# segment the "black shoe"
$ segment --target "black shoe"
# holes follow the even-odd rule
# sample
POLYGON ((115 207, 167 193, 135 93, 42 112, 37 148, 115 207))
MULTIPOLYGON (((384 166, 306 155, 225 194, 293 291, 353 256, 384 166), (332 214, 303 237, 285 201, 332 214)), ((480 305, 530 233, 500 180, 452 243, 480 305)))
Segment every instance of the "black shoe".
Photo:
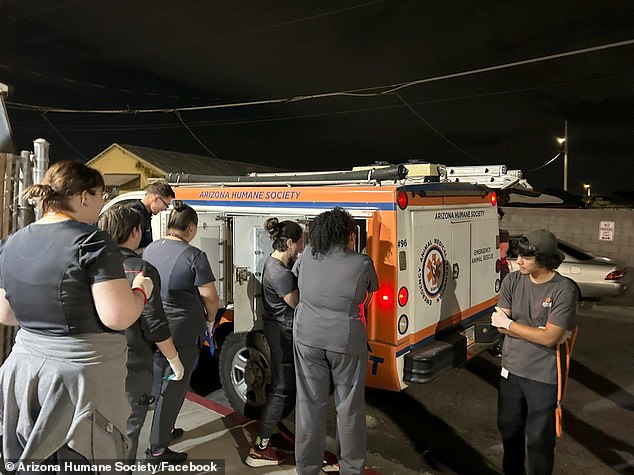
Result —
POLYGON ((185 431, 181 428, 174 428, 171 433, 171 438, 170 442, 172 443, 175 442, 183 437, 185 431))
POLYGON ((176 452, 166 447, 163 452, 157 455, 150 453, 146 457, 146 461, 153 462, 166 462, 172 464, 178 464, 183 462, 188 459, 188 454, 184 452, 176 452))

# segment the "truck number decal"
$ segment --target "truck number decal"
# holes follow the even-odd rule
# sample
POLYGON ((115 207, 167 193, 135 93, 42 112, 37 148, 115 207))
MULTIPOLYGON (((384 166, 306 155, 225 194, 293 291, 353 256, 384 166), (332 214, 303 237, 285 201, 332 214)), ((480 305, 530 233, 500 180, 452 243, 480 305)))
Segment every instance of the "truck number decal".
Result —
POLYGON ((407 247, 408 243, 407 244, 407 239, 399 239, 397 242, 397 246, 398 248, 402 248, 407 247))

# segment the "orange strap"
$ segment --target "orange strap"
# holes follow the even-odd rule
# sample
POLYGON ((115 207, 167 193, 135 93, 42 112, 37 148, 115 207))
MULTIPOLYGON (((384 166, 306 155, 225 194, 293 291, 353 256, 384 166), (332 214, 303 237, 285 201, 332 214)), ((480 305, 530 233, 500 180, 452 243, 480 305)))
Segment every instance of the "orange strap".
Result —
POLYGON ((578 331, 578 326, 571 331, 571 335, 562 342, 556 346, 557 379, 558 387, 556 411, 556 433, 557 437, 561 437, 563 432, 563 409, 562 404, 566 394, 568 383, 568 379, 571 357, 578 331))

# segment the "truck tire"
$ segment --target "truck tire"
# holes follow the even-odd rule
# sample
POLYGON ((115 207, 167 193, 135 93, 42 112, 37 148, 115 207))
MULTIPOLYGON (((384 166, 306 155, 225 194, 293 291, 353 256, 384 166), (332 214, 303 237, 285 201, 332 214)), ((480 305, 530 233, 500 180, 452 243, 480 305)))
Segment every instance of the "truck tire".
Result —
MULTIPOLYGON (((268 398, 271 379, 270 351, 265 336, 260 332, 249 332, 247 333, 232 333, 225 338, 219 360, 220 379, 224 393, 233 409, 246 416, 255 419, 259 418, 268 398)), ((286 417, 294 409, 295 397, 288 398, 282 417, 286 417)))

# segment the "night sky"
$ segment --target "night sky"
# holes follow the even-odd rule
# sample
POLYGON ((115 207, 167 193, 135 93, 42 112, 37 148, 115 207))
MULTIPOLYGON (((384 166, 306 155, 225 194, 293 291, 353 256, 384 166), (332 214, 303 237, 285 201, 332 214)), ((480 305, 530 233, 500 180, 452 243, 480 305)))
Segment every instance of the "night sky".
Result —
POLYGON ((17 149, 30 149, 33 138, 44 137, 52 143, 50 159, 79 158, 88 160, 114 142, 261 163, 296 170, 343 169, 384 159, 396 163, 415 158, 450 165, 503 164, 520 169, 535 187, 563 187, 563 159, 536 170, 562 150, 555 137, 564 135, 564 121, 568 120, 569 192, 582 194, 582 183, 591 183, 593 192, 634 191, 634 1, 410 1, 322 0, 318 1, 174 0, 131 1, 99 0, 0 0, 0 81, 12 86, 7 101, 17 149), (173 109, 282 99, 342 92, 353 94, 194 111, 173 109), (485 69, 531 59, 536 61, 490 71, 485 69), (126 110, 120 114, 94 114, 87 110, 126 110), (59 108, 85 111, 77 113, 54 111, 59 108), (563 53, 575 53, 547 60, 542 58, 563 53))

